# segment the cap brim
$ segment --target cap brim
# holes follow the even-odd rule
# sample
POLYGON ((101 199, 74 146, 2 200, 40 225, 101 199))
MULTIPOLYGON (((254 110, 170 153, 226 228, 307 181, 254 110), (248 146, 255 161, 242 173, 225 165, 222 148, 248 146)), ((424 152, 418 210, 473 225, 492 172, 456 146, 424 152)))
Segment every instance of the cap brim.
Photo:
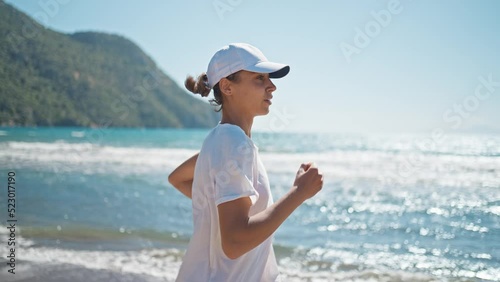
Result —
POLYGON ((278 63, 268 62, 260 62, 253 66, 252 66, 245 68, 245 70, 260 73, 268 73, 270 78, 281 78, 285 76, 289 73, 290 69, 291 68, 287 65, 278 63))

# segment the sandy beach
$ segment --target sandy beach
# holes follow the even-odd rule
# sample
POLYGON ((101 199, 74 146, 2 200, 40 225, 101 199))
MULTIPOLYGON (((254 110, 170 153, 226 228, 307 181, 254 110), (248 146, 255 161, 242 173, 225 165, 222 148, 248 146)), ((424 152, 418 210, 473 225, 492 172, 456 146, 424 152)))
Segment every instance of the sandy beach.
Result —
POLYGON ((0 281, 9 282, 82 282, 86 281, 101 282, 147 282, 174 281, 171 279, 163 279, 156 277, 143 274, 136 274, 100 269, 91 269, 72 264, 36 264, 31 262, 19 261, 16 266, 16 274, 11 274, 7 272, 7 268, 3 267, 0 272, 0 281))

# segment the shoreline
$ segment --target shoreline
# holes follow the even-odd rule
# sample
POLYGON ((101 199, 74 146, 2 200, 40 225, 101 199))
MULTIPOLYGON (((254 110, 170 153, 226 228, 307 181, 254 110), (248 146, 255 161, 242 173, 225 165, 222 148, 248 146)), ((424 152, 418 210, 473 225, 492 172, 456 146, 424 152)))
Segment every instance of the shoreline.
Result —
POLYGON ((154 282, 175 281, 168 278, 164 279, 144 274, 136 274, 127 272, 108 270, 110 269, 94 269, 67 263, 35 263, 28 261, 20 261, 16 262, 16 274, 11 274, 7 272, 8 267, 2 267, 0 270, 0 281, 11 282, 85 282, 89 281, 98 282, 102 281, 115 282, 154 282))
MULTIPOLYGON (((174 267, 169 267, 170 271, 168 274, 164 272, 151 275, 154 271, 150 266, 143 269, 142 273, 137 269, 133 272, 124 268, 123 265, 113 265, 113 269, 97 268, 68 263, 54 262, 38 262, 22 260, 18 260, 16 264, 16 274, 13 275, 7 272, 8 267, 4 267, 0 268, 0 281, 9 282, 86 282, 90 281, 97 282, 166 282, 175 281, 176 276, 179 264, 174 267), (150 274, 143 272, 150 271, 150 274)), ((376 269, 354 270, 334 272, 335 271, 319 271, 305 272, 294 269, 285 268, 280 264, 280 273, 282 281, 292 282, 313 281, 352 281, 363 282, 380 281, 391 282, 412 281, 416 282, 453 281, 467 282, 480 281, 490 281, 477 278, 440 278, 423 273, 417 273, 401 271, 395 271, 376 269)), ((3 266, 7 260, 0 257, 0 262, 3 266)), ((136 268, 142 268, 139 264, 136 268)))

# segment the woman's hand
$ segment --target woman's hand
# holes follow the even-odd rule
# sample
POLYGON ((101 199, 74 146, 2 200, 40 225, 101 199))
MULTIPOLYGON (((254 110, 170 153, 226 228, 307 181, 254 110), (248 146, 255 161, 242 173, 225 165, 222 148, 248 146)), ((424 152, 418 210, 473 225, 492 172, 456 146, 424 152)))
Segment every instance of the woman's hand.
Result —
POLYGON ((187 197, 191 199, 192 197, 192 187, 194 175, 194 171, 196 163, 199 153, 198 153, 193 156, 184 162, 178 167, 169 175, 168 180, 171 184, 183 194, 187 197))
POLYGON ((304 201, 312 197, 322 189, 323 183, 323 175, 319 171, 315 163, 308 163, 306 164, 302 163, 296 175, 296 178, 294 183, 294 187, 299 194, 304 197, 304 201))

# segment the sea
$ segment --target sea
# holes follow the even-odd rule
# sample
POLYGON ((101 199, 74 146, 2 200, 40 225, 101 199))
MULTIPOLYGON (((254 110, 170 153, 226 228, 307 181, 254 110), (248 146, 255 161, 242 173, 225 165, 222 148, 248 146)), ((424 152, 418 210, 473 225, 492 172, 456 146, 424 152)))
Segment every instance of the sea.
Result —
MULTIPOLYGON (((268 174, 274 199, 278 199, 291 188, 300 163, 314 161, 324 176, 324 188, 314 197, 303 203, 275 232, 274 247, 283 281, 500 281, 500 135, 447 133, 437 136, 431 133, 399 134, 363 134, 264 132, 253 131, 252 136, 268 174)), ((210 129, 151 129, 48 127, 0 127, 0 281, 174 281, 193 230, 191 202, 167 182, 168 174, 186 159, 198 152, 210 129), (14 274, 10 272, 13 253, 15 257, 14 274), (8 203, 15 203, 15 211, 8 212, 8 203)))

